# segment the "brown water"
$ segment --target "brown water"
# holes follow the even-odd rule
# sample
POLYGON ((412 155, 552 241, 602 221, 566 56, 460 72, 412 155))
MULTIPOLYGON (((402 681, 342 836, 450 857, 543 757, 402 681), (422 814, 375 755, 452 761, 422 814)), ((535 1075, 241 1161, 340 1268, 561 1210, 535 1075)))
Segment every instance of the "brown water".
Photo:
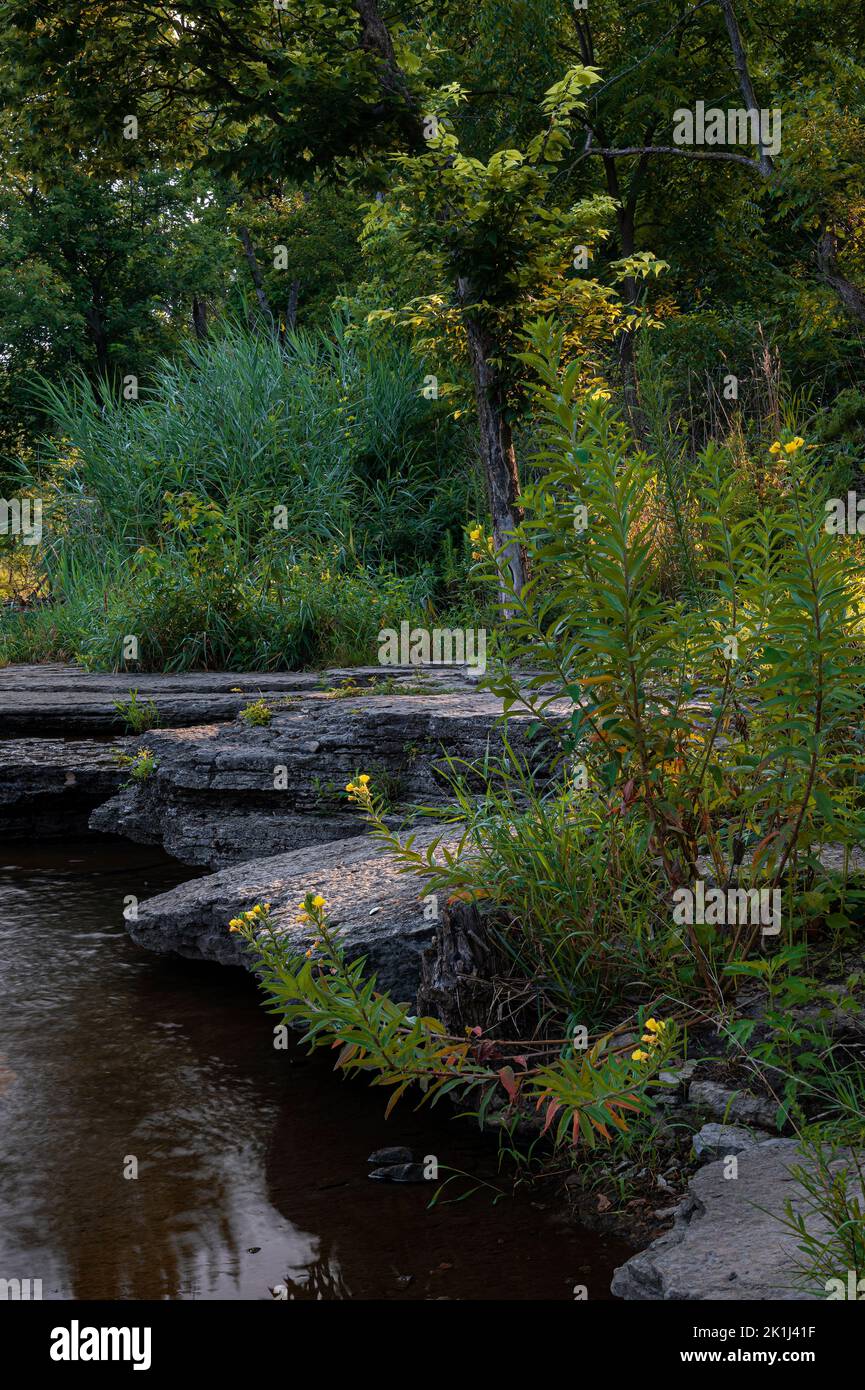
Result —
POLYGON ((430 1185, 397 1187, 368 1180, 366 1155, 385 1144, 404 1144, 441 1164, 498 1183, 494 1144, 441 1110, 417 1115, 407 1105, 384 1122, 382 1096, 334 1077, 326 1061, 272 1048, 272 1019, 262 1010, 254 984, 243 972, 154 957, 132 945, 120 924, 125 894, 148 897, 191 875, 158 852, 101 837, 79 842, 6 848, 0 859, 0 1278, 42 1279, 44 1298, 271 1299, 270 1288, 282 1284, 295 1299, 571 1299, 575 1285, 586 1285, 590 1299, 607 1299, 611 1273, 626 1251, 567 1225, 558 1201, 526 1189, 493 1205, 487 1194, 429 1209, 430 1185), (123 1177, 130 1156, 138 1160, 138 1179, 123 1177))

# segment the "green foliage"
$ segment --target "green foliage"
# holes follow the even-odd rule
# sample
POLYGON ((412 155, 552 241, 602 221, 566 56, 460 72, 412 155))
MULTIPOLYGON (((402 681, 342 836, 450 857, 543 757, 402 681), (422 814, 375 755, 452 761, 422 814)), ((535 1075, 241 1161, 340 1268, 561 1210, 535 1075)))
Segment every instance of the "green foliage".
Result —
MULTIPOLYGON (((528 661, 535 672, 526 693, 506 671, 497 685, 509 706, 526 704, 566 755, 583 757, 617 816, 645 827, 648 847, 672 888, 701 877, 700 863, 709 862, 716 882, 729 884, 747 873, 752 881, 791 889, 786 921, 795 919, 797 873, 814 878, 816 847, 829 841, 853 846, 862 837, 861 754, 854 735, 862 704, 860 591, 856 543, 826 532, 822 504, 801 461, 801 441, 775 442, 768 455, 779 460, 772 491, 757 514, 738 516, 736 491, 719 450, 707 449, 691 482, 700 566, 712 585, 697 611, 661 599, 653 571, 654 479, 648 458, 634 453, 622 425, 603 401, 581 396, 577 366, 559 371, 560 339, 539 326, 531 360, 542 383, 536 403, 543 422, 539 482, 530 495, 522 534, 536 571, 519 616, 510 626, 511 658, 528 661), (557 713, 552 703, 563 696, 577 703, 571 714, 557 713), (588 526, 574 531, 574 518, 584 507, 588 526)), ((711 981, 705 947, 692 932, 691 948, 707 987, 711 981)), ((734 934, 730 954, 751 948, 754 934, 734 934)))
POLYGON ((264 727, 269 725, 272 719, 272 710, 264 699, 260 699, 249 704, 242 709, 239 716, 244 723, 251 727, 264 727))
POLYGON ((78 367, 96 385, 108 379, 116 386, 127 373, 144 383, 162 354, 178 350, 191 331, 191 298, 225 295, 233 246, 205 199, 206 190, 196 178, 173 168, 143 170, 138 177, 102 181, 83 166, 40 175, 6 170, 0 185, 0 218, 5 232, 0 250, 0 316, 3 350, 0 378, 0 438, 5 449, 31 445, 29 435, 44 428, 45 417, 31 389, 37 371, 55 382, 78 367))
POLYGON ((575 1053, 568 1040, 539 1049, 550 1058, 532 1065, 515 1045, 499 1044, 481 1038, 480 1028, 459 1039, 448 1035, 438 1019, 411 1016, 407 1008, 376 989, 376 980, 365 976, 363 959, 347 962, 321 896, 308 893, 299 914, 312 933, 311 945, 302 953, 274 926, 268 905, 257 905, 229 924, 255 955, 257 972, 270 1009, 289 1025, 304 1025, 302 1041, 314 1049, 339 1049, 335 1066, 347 1075, 364 1074, 374 1086, 392 1087, 385 1115, 411 1087, 420 1089, 420 1103, 434 1103, 447 1095, 472 1108, 483 1122, 493 1096, 503 1089, 513 1109, 523 1106, 544 1113, 543 1133, 549 1131, 556 1143, 596 1145, 598 1134, 609 1143, 616 1133, 627 1133, 627 1113, 643 1113, 652 1106, 649 1091, 659 1068, 668 1061, 678 1041, 675 1026, 657 1026, 656 1045, 643 1062, 625 1058, 611 1037, 600 1038, 589 1051, 575 1053))
MULTIPOLYGON (((355 190, 318 180, 304 186, 276 191, 267 198, 247 197, 233 213, 234 222, 246 226, 257 254, 264 290, 278 329, 285 332, 293 291, 296 295, 296 323, 303 328, 329 329, 335 298, 353 287, 358 275, 360 260, 358 237, 362 222, 359 195, 355 190)), ((238 277, 241 285, 248 284, 245 274, 238 277)))
POLYGON ((487 912, 493 933, 511 959, 517 979, 532 981, 539 1027, 558 1016, 570 1014, 586 1025, 597 1026, 610 1016, 611 1002, 640 989, 650 995, 654 981, 662 991, 669 943, 658 901, 663 886, 660 873, 645 863, 645 837, 638 828, 616 826, 608 833, 605 807, 566 777, 541 774, 524 755, 516 754, 506 741, 506 757, 472 765, 445 757, 438 769, 453 796, 447 819, 460 833, 457 848, 449 849, 438 836, 423 852, 416 849, 414 835, 400 836, 386 823, 387 803, 377 777, 371 782, 369 800, 362 799, 371 832, 391 858, 426 881, 427 890, 478 903, 487 912))
POLYGON ((373 793, 359 797, 382 844, 432 885, 491 906, 496 927, 524 976, 535 982, 543 1007, 594 1018, 642 992, 688 994, 713 1008, 734 990, 738 966, 763 946, 759 922, 699 923, 673 913, 679 890, 701 882, 781 894, 781 945, 799 950, 812 932, 849 928, 862 897, 851 891, 841 913, 829 906, 840 878, 822 866, 819 848, 830 843, 848 853, 862 841, 862 624, 857 542, 826 532, 822 502, 810 483, 800 438, 776 442, 765 452, 772 481, 762 506, 749 514, 716 446, 703 451, 679 499, 691 553, 699 570, 699 602, 692 608, 662 595, 656 553, 660 494, 654 469, 602 396, 580 387, 580 364, 560 365, 561 336, 539 323, 527 361, 537 373, 537 481, 528 492, 521 533, 534 573, 501 637, 501 664, 487 680, 511 711, 529 712, 534 721, 536 755, 447 769, 455 797, 449 818, 462 829, 455 852, 436 843, 424 854, 387 827, 373 793))
POLYGON ((134 734, 138 734, 155 727, 159 724, 159 716, 157 708, 153 701, 139 701, 137 688, 130 690, 128 701, 116 700, 112 703, 120 715, 127 729, 134 734))
POLYGON ((327 662, 368 664, 376 655, 378 629, 421 616, 430 600, 452 601, 454 555, 465 553, 463 522, 477 509, 461 427, 417 392, 417 368, 407 348, 367 351, 361 335, 348 342, 337 324, 332 337, 299 331, 282 350, 276 342, 236 329, 158 370, 152 387, 136 403, 112 397, 100 401, 83 381, 62 390, 45 383, 41 396, 55 426, 29 482, 45 500, 45 536, 36 556, 50 587, 52 610, 8 615, 6 649, 9 658, 26 659, 27 651, 74 655, 89 665, 116 667, 124 634, 138 634, 143 667, 181 669, 209 665, 253 669, 327 662))
POLYGON ((786 1201, 782 1223, 796 1239, 800 1255, 798 1269, 799 1287, 813 1296, 850 1298, 848 1279, 852 1272, 854 1297, 860 1297, 858 1282, 865 1277, 865 1173, 854 1150, 843 1153, 823 1142, 820 1134, 805 1139, 801 1146, 804 1161, 789 1170, 805 1194, 786 1201), (840 1281, 841 1291, 831 1294, 830 1280, 840 1281))
MULTIPOLYGON (((567 206, 557 204, 559 166, 571 148, 573 119, 584 107, 599 74, 589 67, 577 66, 549 88, 540 106, 547 125, 523 149, 499 149, 486 161, 463 154, 451 114, 466 97, 456 83, 434 96, 427 152, 396 157, 398 177, 389 199, 370 206, 364 236, 367 253, 380 258, 394 242, 407 257, 425 257, 431 292, 411 301, 401 310, 373 309, 370 320, 397 321, 410 328, 425 351, 456 350, 461 333, 476 327, 487 342, 486 360, 503 380, 511 413, 519 407, 521 370, 515 351, 527 317, 553 311, 581 345, 633 329, 646 316, 623 309, 612 287, 574 273, 575 250, 596 254, 615 208, 611 198, 592 197, 567 206)), ((657 274, 663 265, 647 253, 617 262, 610 279, 657 274)))
POLYGON ((129 779, 123 786, 131 786, 148 780, 157 770, 159 766, 159 761, 149 748, 139 748, 134 755, 129 755, 118 752, 115 756, 119 767, 129 770, 129 779))

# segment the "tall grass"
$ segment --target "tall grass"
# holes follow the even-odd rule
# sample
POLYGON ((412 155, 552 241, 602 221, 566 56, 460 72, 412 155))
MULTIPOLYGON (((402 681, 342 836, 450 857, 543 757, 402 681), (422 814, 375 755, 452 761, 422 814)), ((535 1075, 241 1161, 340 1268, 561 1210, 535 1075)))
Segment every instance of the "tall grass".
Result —
POLYGON ((60 387, 42 382, 37 388, 41 406, 54 424, 24 484, 44 498, 45 537, 38 557, 51 594, 51 610, 12 616, 6 621, 6 659, 45 658, 56 636, 56 655, 115 666, 123 634, 138 635, 145 665, 185 668, 197 665, 294 665, 326 660, 374 660, 376 625, 419 615, 453 576, 454 556, 464 552, 464 523, 481 509, 465 434, 444 407, 422 397, 423 367, 406 347, 375 346, 335 320, 330 332, 298 332, 284 346, 234 325, 206 345, 191 345, 178 360, 164 361, 134 401, 78 378, 60 387))
POLYGON ((270 339, 230 326, 209 346, 191 345, 178 360, 164 361, 135 403, 104 390, 100 396, 82 379, 59 387, 44 383, 36 388, 43 408, 53 422, 52 437, 40 450, 39 469, 52 478, 54 507, 62 509, 48 558, 64 553, 72 540, 77 553, 117 544, 126 552, 159 538, 164 493, 189 491, 213 499, 232 520, 240 542, 250 545, 272 521, 272 507, 285 505, 290 519, 289 537, 298 548, 337 542, 366 561, 434 554, 445 527, 459 525, 466 505, 466 448, 461 430, 439 406, 420 397, 422 369, 407 349, 396 346, 372 352, 361 337, 348 341, 344 325, 335 320, 331 333, 298 332, 283 349, 270 339))

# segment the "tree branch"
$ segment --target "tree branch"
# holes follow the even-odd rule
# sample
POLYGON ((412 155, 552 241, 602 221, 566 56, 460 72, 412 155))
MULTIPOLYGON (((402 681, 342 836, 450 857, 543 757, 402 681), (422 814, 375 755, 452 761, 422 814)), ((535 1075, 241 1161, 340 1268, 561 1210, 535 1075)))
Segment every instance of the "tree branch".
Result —
POLYGON ((578 158, 581 159, 587 155, 596 155, 611 157, 639 156, 657 154, 672 154, 688 158, 708 160, 718 160, 738 163, 762 172, 760 161, 743 155, 724 151, 705 151, 676 146, 649 145, 610 149, 608 148, 593 147, 578 158))
MULTIPOLYGON (((732 48, 735 65, 738 73, 741 92, 747 108, 755 111, 759 109, 748 65, 747 57, 732 0, 719 0, 724 16, 732 48)), ((772 173, 773 167, 772 159, 761 142, 758 165, 762 174, 767 177, 772 173)))

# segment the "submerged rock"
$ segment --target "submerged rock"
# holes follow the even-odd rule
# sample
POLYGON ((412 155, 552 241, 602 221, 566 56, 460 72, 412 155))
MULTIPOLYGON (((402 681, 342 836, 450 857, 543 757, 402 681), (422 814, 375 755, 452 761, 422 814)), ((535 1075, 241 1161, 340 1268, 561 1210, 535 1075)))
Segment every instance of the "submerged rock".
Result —
POLYGON ((426 1181, 423 1164, 410 1162, 380 1167, 372 1170, 368 1175, 371 1180, 396 1183, 421 1183, 426 1181))
POLYGON ((370 1154, 367 1160, 368 1164, 378 1166, 382 1165, 405 1164, 413 1162, 413 1153, 409 1148, 402 1146, 393 1146, 380 1149, 370 1154))
MULTIPOLYGON (((797 1270, 803 1258, 798 1248, 799 1238, 782 1224, 785 1202, 791 1200, 795 1210, 804 1213, 809 1231, 820 1237, 830 1230, 823 1218, 808 1211, 808 1196, 790 1173, 791 1165, 805 1165, 795 1140, 770 1138, 738 1156, 738 1177, 729 1177, 724 1160, 705 1165, 689 1182, 689 1197, 677 1213, 674 1228, 616 1270, 611 1286, 613 1294, 625 1300, 773 1300, 802 1301, 821 1297, 820 1291, 802 1291, 797 1270)), ((844 1157, 832 1163, 833 1172, 844 1165, 844 1157)))

